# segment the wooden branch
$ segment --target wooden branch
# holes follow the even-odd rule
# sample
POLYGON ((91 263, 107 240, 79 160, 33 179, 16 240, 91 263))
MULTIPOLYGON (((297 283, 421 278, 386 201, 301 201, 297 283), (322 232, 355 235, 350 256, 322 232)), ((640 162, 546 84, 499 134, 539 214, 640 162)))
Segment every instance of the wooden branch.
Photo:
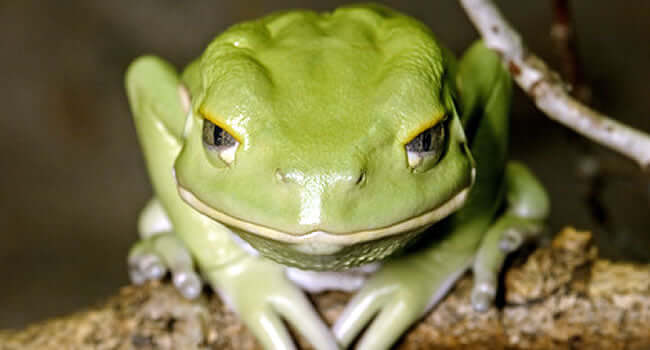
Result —
MULTIPOLYGON (((449 296, 418 324, 411 329, 398 345, 399 349, 447 349, 460 347, 467 349, 650 349, 650 265, 637 265, 599 260, 589 234, 568 228, 556 237, 550 246, 538 249, 513 267, 504 276, 506 293, 501 298, 500 305, 480 314, 472 310, 470 299, 472 281, 469 276, 461 280, 449 296)), ((0 332, 0 350, 28 349, 258 349, 256 341, 234 314, 228 311, 216 294, 204 295, 192 302, 181 297, 169 283, 151 283, 144 286, 128 286, 100 306, 62 318, 38 323, 25 329, 0 332)), ((336 291, 311 296, 320 313, 330 324, 338 317, 350 295, 336 291)), ((304 339, 299 339, 301 346, 307 349, 304 339)))
POLYGON ((566 86, 556 72, 552 71, 542 60, 526 49, 519 34, 512 28, 491 0, 459 0, 469 17, 480 33, 488 47, 499 53, 517 83, 534 101, 536 105, 552 119, 572 129, 586 137, 626 156, 638 163, 643 170, 650 171, 650 135, 618 122, 601 113, 582 104, 567 93, 566 86))

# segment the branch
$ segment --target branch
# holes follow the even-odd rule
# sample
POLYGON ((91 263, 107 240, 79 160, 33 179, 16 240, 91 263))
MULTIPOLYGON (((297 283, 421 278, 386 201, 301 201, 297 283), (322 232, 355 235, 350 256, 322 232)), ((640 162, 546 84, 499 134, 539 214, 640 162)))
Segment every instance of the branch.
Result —
MULTIPOLYGON (((470 300, 472 281, 468 276, 461 280, 450 294, 419 323, 410 329, 398 345, 398 349, 618 349, 646 349, 650 347, 650 265, 636 265, 599 260, 589 233, 566 229, 549 246, 535 250, 524 262, 509 269, 505 276, 505 296, 501 297, 500 307, 494 307, 483 313, 474 312, 470 300)), ((35 349, 259 349, 254 337, 233 313, 229 311, 215 294, 203 295, 196 301, 187 301, 168 283, 155 282, 142 286, 128 286, 106 302, 92 309, 58 319, 41 322, 21 330, 0 331, 0 350, 35 349)), ((350 297, 347 293, 329 292, 311 296, 322 317, 330 324, 338 317, 350 297)), ((299 336, 300 348, 309 348, 299 336)))
POLYGON ((508 23, 491 0, 459 0, 462 6, 484 39, 486 45, 498 53, 512 74, 514 79, 525 92, 532 97, 536 105, 551 118, 592 140, 618 152, 632 159, 640 165, 643 170, 650 171, 650 136, 642 132, 618 122, 582 104, 568 94, 565 85, 556 72, 552 71, 542 60, 527 50, 523 44, 521 37, 508 23))

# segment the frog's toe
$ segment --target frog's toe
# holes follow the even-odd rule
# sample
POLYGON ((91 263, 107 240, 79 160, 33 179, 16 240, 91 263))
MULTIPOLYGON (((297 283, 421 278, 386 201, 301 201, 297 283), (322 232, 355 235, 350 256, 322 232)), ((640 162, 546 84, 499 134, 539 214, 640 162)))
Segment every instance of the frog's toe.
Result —
POLYGON ((158 256, 151 250, 151 246, 145 241, 140 241, 132 249, 128 259, 129 275, 132 283, 139 285, 149 280, 156 280, 162 278, 166 272, 166 267, 158 256))
POLYGON ((475 282, 471 295, 471 302, 474 309, 479 312, 484 312, 488 310, 493 303, 496 295, 497 285, 496 281, 488 281, 484 280, 480 282, 475 282))
POLYGON ((304 294, 298 290, 293 290, 281 296, 274 297, 271 303, 276 312, 288 323, 296 329, 318 350, 337 350, 338 346, 334 337, 327 326, 320 317, 304 294))
POLYGON ((332 330, 337 340, 344 348, 348 347, 367 325, 378 312, 385 302, 386 294, 376 289, 370 288, 364 288, 355 295, 349 302, 335 323, 332 330))
POLYGON ((171 271, 173 283, 182 295, 189 299, 196 298, 200 293, 202 289, 202 283, 201 279, 194 269, 194 263, 191 255, 181 240, 172 233, 165 233, 151 237, 151 244, 153 249, 171 271))
POLYGON ((518 249, 522 245, 525 240, 525 234, 522 232, 517 230, 511 229, 504 232, 503 236, 499 242, 499 247, 502 251, 507 252, 512 252, 518 249))
POLYGON ((254 318, 246 318, 245 315, 241 315, 249 329, 255 336, 265 349, 292 350, 296 349, 291 336, 279 316, 270 310, 257 314, 254 318))
POLYGON ((356 349, 363 350, 386 349, 391 347, 408 328, 419 315, 406 301, 396 300, 388 305, 380 312, 362 337, 356 349))
POLYGON ((180 269, 182 270, 173 271, 173 276, 172 280, 174 285, 181 294, 188 299, 193 299, 199 296, 201 292, 202 288, 202 282, 200 278, 197 273, 192 270, 184 270, 180 269))
POLYGON ((349 347, 365 328, 356 348, 362 350, 389 349, 411 325, 416 320, 426 311, 425 305, 426 301, 414 294, 401 292, 397 289, 389 287, 383 288, 369 288, 358 293, 348 304, 333 327, 333 331, 339 343, 345 348, 349 347))

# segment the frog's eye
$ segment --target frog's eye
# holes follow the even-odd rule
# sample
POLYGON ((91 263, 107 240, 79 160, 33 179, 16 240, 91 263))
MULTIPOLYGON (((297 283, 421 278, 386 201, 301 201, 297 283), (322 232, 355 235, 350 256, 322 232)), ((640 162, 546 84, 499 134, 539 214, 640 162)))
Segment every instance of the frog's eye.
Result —
POLYGON ((228 132, 219 126, 204 118, 203 123, 203 131, 202 135, 204 144, 209 151, 217 152, 220 158, 226 163, 230 164, 234 161, 235 155, 239 142, 228 132))
POLYGON ((439 122, 434 126, 423 131, 406 144, 405 147, 407 155, 408 163, 411 168, 416 168, 424 162, 435 164, 440 158, 443 153, 445 144, 445 133, 444 120, 439 122))

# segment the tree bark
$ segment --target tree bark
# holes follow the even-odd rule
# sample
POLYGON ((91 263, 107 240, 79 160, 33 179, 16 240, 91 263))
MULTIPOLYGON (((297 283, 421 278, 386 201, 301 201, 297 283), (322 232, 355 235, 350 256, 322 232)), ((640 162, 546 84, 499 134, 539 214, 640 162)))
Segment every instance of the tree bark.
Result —
MULTIPOLYGON (((599 259, 589 233, 566 228, 548 246, 536 249, 526 257, 515 258, 503 277, 506 292, 499 296, 496 306, 483 313, 473 311, 470 304, 471 276, 464 277, 441 303, 421 321, 410 329, 397 345, 398 349, 627 349, 650 349, 650 265, 611 262, 599 259)), ((203 294, 197 301, 189 301, 181 297, 168 282, 123 287, 116 295, 99 306, 64 317, 35 324, 21 330, 7 330, 0 332, 0 350, 24 349, 258 349, 259 345, 233 312, 228 311, 216 294, 203 294)), ((331 324, 342 310, 350 295, 338 292, 326 292, 311 297, 323 317, 331 324)), ((297 338, 301 348, 309 348, 303 339, 297 338)))

